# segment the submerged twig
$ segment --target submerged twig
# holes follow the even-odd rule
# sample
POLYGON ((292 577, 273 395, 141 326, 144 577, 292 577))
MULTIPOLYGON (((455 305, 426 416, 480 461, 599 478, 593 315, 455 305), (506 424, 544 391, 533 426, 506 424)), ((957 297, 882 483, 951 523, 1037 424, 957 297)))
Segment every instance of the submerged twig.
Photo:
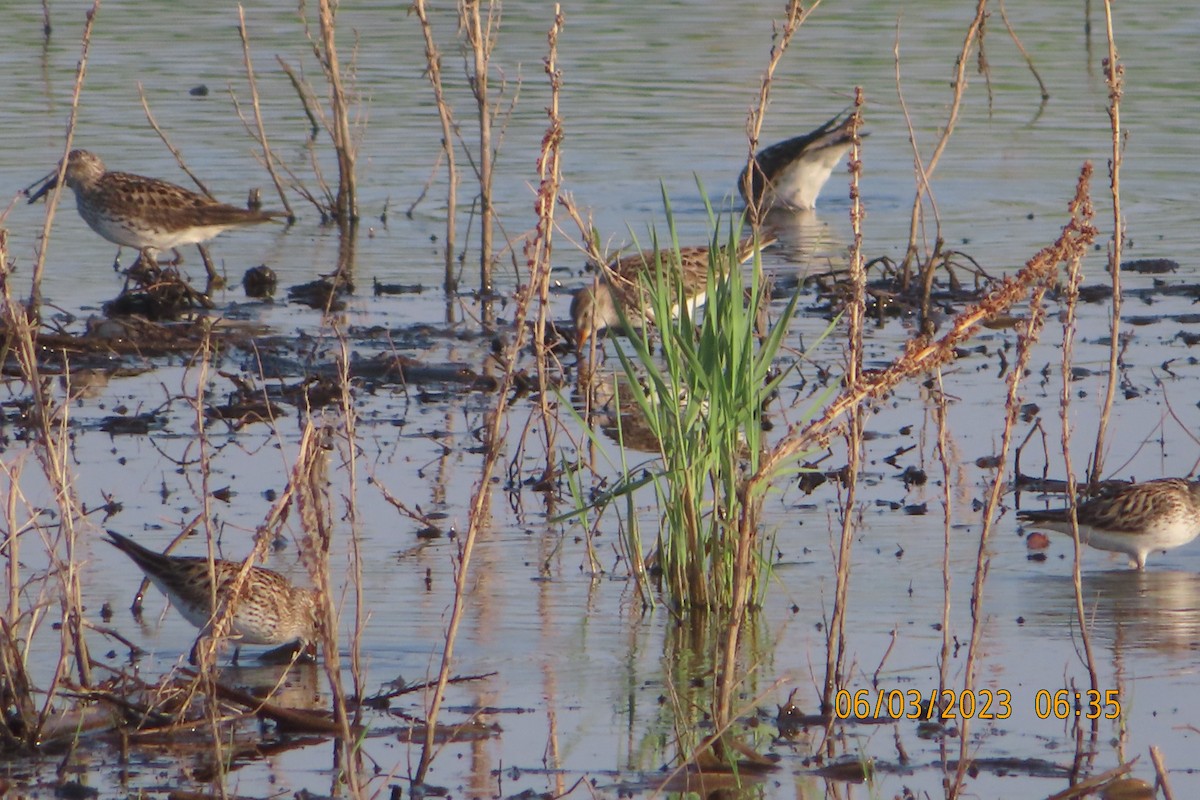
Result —
POLYGON ((180 150, 172 143, 157 122, 149 106, 142 83, 138 80, 137 87, 140 101, 144 111, 147 121, 163 143, 172 154, 180 168, 184 171, 203 194, 211 200, 216 201, 215 197, 207 187, 191 170, 187 165, 180 150))

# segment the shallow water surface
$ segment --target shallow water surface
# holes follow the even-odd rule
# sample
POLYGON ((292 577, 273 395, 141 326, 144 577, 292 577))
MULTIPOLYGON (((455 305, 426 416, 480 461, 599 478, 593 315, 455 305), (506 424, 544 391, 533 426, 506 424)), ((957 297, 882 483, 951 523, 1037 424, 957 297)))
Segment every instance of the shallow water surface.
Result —
MULTIPOLYGON (((602 571, 591 573, 581 525, 550 521, 572 508, 570 497, 522 486, 544 463, 534 403, 520 398, 511 413, 502 470, 473 561, 454 674, 487 677, 454 685, 446 698, 449 722, 478 718, 501 729, 488 738, 446 746, 428 779, 458 797, 568 791, 582 776, 597 795, 642 794, 676 753, 672 720, 707 707, 711 695, 713 626, 681 621, 664 606, 645 611, 626 569, 616 516, 605 517, 592 540, 602 571), (528 419, 534 420, 523 457, 510 467, 528 419)), ((743 125, 767 56, 776 4, 590 2, 563 7, 564 187, 612 247, 665 232, 664 185, 682 244, 704 242, 710 223, 697 182, 725 209, 747 152, 743 125)), ((420 30, 401 7, 346 3, 339 19, 343 58, 357 60, 362 228, 356 238, 355 292, 333 317, 297 304, 247 301, 237 287, 218 294, 216 313, 283 338, 291 347, 232 350, 216 366, 267 385, 299 383, 311 365, 333 363, 344 330, 356 362, 388 353, 495 374, 470 292, 446 302, 440 289, 445 173, 407 218, 438 158, 440 131, 424 71, 420 30), (422 285, 424 292, 375 296, 374 281, 422 285)), ((970 592, 991 468, 976 464, 1000 448, 1005 368, 1015 360, 1012 330, 984 330, 945 371, 951 482, 943 481, 931 391, 913 382, 885 399, 869 417, 848 610, 851 689, 934 691, 942 638, 943 542, 949 536, 950 676, 961 687, 971 620, 970 592), (905 485, 905 467, 925 469, 927 485, 905 485)), ((224 556, 239 559, 290 477, 306 415, 294 405, 273 425, 206 424, 203 444, 195 399, 203 388, 215 402, 234 390, 230 379, 181 356, 129 360, 137 373, 112 378, 69 402, 70 470, 79 499, 93 510, 112 496, 120 513, 83 522, 87 613, 111 605, 111 627, 149 651, 135 669, 156 678, 185 658, 196 632, 151 589, 140 625, 125 611, 141 576, 94 532, 108 526, 161 549, 188 520, 206 515, 224 556), (149 434, 112 436, 101 428, 109 416, 154 413, 149 434)), ((377 379, 354 384, 355 448, 333 447, 328 468, 334 578, 346 648, 355 619, 352 552, 361 553, 363 692, 432 679, 441 656, 457 554, 479 473, 479 434, 496 399, 487 391, 377 379), (422 538, 423 522, 397 511, 387 494, 437 521, 438 535, 422 538)), ((1088 284, 1102 283, 1112 214, 1104 189, 1111 144, 1102 71, 1103 23, 1094 7, 1088 35, 1082 4, 1007 3, 1006 12, 1052 95, 1046 103, 993 8, 987 34, 988 82, 969 65, 966 104, 933 181, 943 238, 994 276, 1010 273, 1060 232, 1082 161, 1092 159, 1100 245, 1084 265, 1088 284)), ((1192 298, 1156 292, 1157 285, 1197 284, 1195 206, 1200 176, 1191 133, 1200 123, 1194 88, 1200 21, 1177 4, 1149 1, 1118 9, 1115 26, 1125 73, 1123 194, 1128 258, 1172 258, 1181 265, 1174 274, 1127 276, 1128 341, 1105 464, 1110 476, 1142 479, 1188 474, 1197 461, 1197 364, 1188 341, 1192 298)), ((842 499, 831 483, 805 495, 792 483, 768 499, 766 520, 778 557, 764 606, 744 636, 743 738, 780 762, 757 792, 772 797, 942 796, 943 758, 958 758, 959 740, 926 738, 914 720, 840 726, 837 751, 878 766, 870 786, 816 775, 817 734, 775 738, 774 712, 792 690, 803 713, 818 710, 842 499)), ((234 7, 112 3, 98 14, 74 145, 98 151, 111 168, 186 181, 143 117, 136 89, 140 80, 158 121, 219 198, 239 204, 249 187, 271 187, 229 97, 248 102, 234 7)), ((951 72, 973 5, 873 2, 862 8, 823 4, 801 30, 776 75, 764 144, 811 129, 845 107, 859 84, 867 96, 863 183, 866 257, 903 256, 914 184, 909 133, 895 83, 894 45, 898 36, 903 99, 924 157, 945 120, 951 72)), ((966 791, 978 797, 1044 797, 1066 788, 1077 745, 1072 721, 1038 717, 1038 691, 1085 688, 1068 539, 1054 537, 1043 561, 1029 559, 1009 494, 988 543, 977 685, 1011 695, 1011 717, 972 724, 970 750, 981 766, 966 791)), ((1177 797, 1200 794, 1195 771, 1200 544, 1152 556, 1142 575, 1102 551, 1083 553, 1083 596, 1102 689, 1120 692, 1122 720, 1101 721, 1083 772, 1103 772, 1138 756, 1132 775, 1153 782, 1148 747, 1160 747, 1177 797)), ((45 45, 35 4, 7 11, 4 102, 16 123, 0 129, 0 178, 15 194, 60 158, 83 11, 54 7, 54 36, 45 45)), ((544 130, 546 4, 509 2, 499 31, 494 86, 505 80, 496 210, 514 242, 531 227, 536 151, 544 130)), ((307 123, 275 55, 319 76, 291 3, 267 1, 245 11, 272 147, 312 186, 307 123)), ((53 323, 77 333, 119 289, 111 246, 89 231, 65 196, 50 241, 43 291, 53 323)), ((287 288, 332 271, 338 259, 338 233, 294 195, 299 222, 223 234, 212 251, 235 285, 246 267, 265 262, 287 288)), ((843 264, 850 233, 846 172, 837 170, 814 213, 784 218, 782 243, 763 255, 764 268, 780 281, 843 264)), ((335 792, 332 746, 285 739, 282 751, 236 762, 225 786, 240 797, 335 792)), ((1072 393, 1072 464, 1081 472, 1092 449, 1107 361, 1108 303, 1081 305, 1072 393)), ((178 786, 206 790, 183 755, 132 749, 124 775, 115 748, 79 749, 69 771, 104 794, 178 786)), ((1056 305, 1021 392, 1039 406, 1043 429, 1021 453, 1024 474, 1062 476, 1058 420, 1060 333, 1056 305)), ((422 719, 429 698, 418 691, 372 717, 363 749, 385 783, 405 784, 419 751, 402 736, 406 713, 422 719)), ((794 422, 842 368, 845 341, 839 326, 784 381, 776 423, 794 422)), ((18 204, 6 217, 15 294, 25 294, 45 208, 18 204)), ((578 231, 565 226, 557 239, 551 317, 566 319, 569 292, 585 283, 578 231)), ((451 11, 432 13, 467 147, 473 130, 451 11)), ((2 459, 32 506, 53 506, 32 451, 10 427, 2 459)), ((824 300, 807 289, 786 344, 799 353, 829 326, 824 300)), ((893 318, 868 330, 868 367, 890 364, 914 327, 893 318)), ((43 687, 58 655, 58 637, 43 624, 30 644, 29 671, 43 687)), ((7 780, 43 797, 55 780, 50 764, 16 764, 7 780)), ((325 677, 310 669, 294 673, 296 703, 329 704, 325 677)), ((475 287, 478 234, 463 218, 465 290, 475 287)), ((121 646, 96 634, 92 654, 115 669, 130 668, 121 646)), ((293 543, 285 543, 266 564, 304 582, 293 543)), ((574 462, 584 437, 564 413, 559 455, 574 462)), ((29 575, 45 568, 45 556, 28 536, 20 557, 29 575)), ((222 673, 236 686, 271 682, 245 665, 222 673)), ((638 504, 642 531, 656 530, 660 515, 648 493, 638 504)), ((52 589, 37 585, 21 601, 58 608, 52 589)), ((617 463, 618 447, 602 438, 596 463, 617 463)), ((822 470, 845 464, 844 445, 834 444, 822 470)), ((497 280, 505 300, 515 289, 511 266, 497 280)), ((316 158, 333 175, 332 153, 320 139, 316 158)), ((202 274, 195 252, 185 252, 185 271, 202 274)), ((177 552, 204 552, 197 537, 177 552)), ((938 235, 929 219, 921 243, 938 235)))

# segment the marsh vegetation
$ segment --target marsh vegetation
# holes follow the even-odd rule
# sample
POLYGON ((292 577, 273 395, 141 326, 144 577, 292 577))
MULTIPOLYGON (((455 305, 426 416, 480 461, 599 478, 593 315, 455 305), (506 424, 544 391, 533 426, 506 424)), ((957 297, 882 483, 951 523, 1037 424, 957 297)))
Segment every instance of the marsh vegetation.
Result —
POLYGON ((1063 537, 1034 547, 1011 510, 1108 479, 1187 475, 1195 468, 1194 336, 1191 203, 1200 168, 1175 159, 1181 127, 1157 102, 1171 78, 1149 67, 1173 12, 1122 21, 1105 2, 1080 9, 973 7, 865 12, 796 3, 741 13, 714 2, 690 10, 413 2, 408 14, 319 3, 139 15, 95 2, 88 14, 33 6, 12 17, 21 42, 9 92, 30 126, 0 174, 23 187, 78 146, 102 152, 110 168, 163 177, 195 172, 226 202, 253 189, 281 222, 219 238, 212 248, 226 285, 199 285, 195 260, 118 278, 109 246, 76 216, 69 190, 43 207, 12 204, 0 220, 4 613, 0 630, 1 784, 18 796, 173 792, 174 796, 618 795, 726 791, 758 797, 1077 796, 1144 785, 1164 797, 1188 796, 1197 719, 1177 698, 1191 691, 1200 555, 1183 547, 1134 574, 1063 537), (219 612, 193 666, 186 663, 196 632, 151 589, 131 612, 141 575, 102 541, 107 527, 158 551, 264 565, 315 592, 316 659, 232 665, 219 612), (813 210, 769 210, 740 202, 736 179, 761 147, 815 127, 841 109, 862 132, 813 210), (567 304, 601 265, 644 248, 648 325, 616 326, 578 351, 567 304), (680 288, 681 248, 709 245, 706 306, 691 312, 680 288), (162 37, 164 55, 133 60, 129 45, 162 37), (778 240, 741 264, 739 241, 778 240), (1152 146, 1128 137, 1129 105, 1152 146), (1127 86, 1127 55, 1150 76, 1127 86))

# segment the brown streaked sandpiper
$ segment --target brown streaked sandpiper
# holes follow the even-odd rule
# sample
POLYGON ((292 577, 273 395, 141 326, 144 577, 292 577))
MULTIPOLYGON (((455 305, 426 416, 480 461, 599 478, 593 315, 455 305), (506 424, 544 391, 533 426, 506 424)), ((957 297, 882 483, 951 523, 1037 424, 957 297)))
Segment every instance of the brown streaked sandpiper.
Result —
MULTIPOLYGON (((75 149, 68 155, 64 178, 64 184, 75 192, 78 213, 92 229, 110 242, 137 249, 142 259, 153 265, 158 253, 189 244, 202 244, 228 229, 267 222, 282 217, 281 213, 247 209, 221 203, 180 186, 159 179, 121 172, 109 171, 99 157, 87 150, 75 149)), ((36 202, 56 185, 56 169, 29 198, 30 203, 36 202)), ((219 280, 210 262, 205 258, 210 280, 219 280)))
MULTIPOLYGON (((620 325, 622 309, 628 322, 636 327, 654 319, 646 286, 652 280, 658 261, 669 280, 677 279, 680 283, 684 300, 691 312, 705 303, 708 290, 709 268, 709 246, 680 248, 677 259, 675 250, 645 251, 623 258, 603 268, 592 283, 577 291, 573 296, 570 312, 575 328, 576 349, 581 352, 589 339, 607 328, 620 325)), ((744 263, 758 251, 774 242, 775 236, 765 234, 757 239, 747 237, 739 243, 736 255, 737 263, 744 263)))
MULTIPOLYGON (((230 620, 229 635, 237 644, 280 645, 298 642, 305 646, 315 644, 319 627, 317 621, 318 599, 315 590, 294 587, 283 575, 265 568, 252 565, 241 585, 230 620)), ((216 597, 217 607, 213 603, 213 583, 208 558, 168 556, 149 549, 112 530, 106 532, 111 543, 131 558, 145 574, 167 597, 184 618, 202 631, 188 657, 195 664, 197 646, 207 636, 216 613, 223 610, 243 566, 239 561, 214 560, 213 565, 217 579, 216 597)))
MULTIPOLYGON (((1138 570, 1144 570, 1147 556, 1151 551, 1172 549, 1187 544, 1200 535, 1200 482, 1174 478, 1167 478, 1126 485, 1109 494, 1094 497, 1077 505, 1077 517, 1081 541, 1095 548, 1127 554, 1138 570)), ((1017 518, 1035 527, 1071 534, 1070 508, 1018 511, 1017 518)))

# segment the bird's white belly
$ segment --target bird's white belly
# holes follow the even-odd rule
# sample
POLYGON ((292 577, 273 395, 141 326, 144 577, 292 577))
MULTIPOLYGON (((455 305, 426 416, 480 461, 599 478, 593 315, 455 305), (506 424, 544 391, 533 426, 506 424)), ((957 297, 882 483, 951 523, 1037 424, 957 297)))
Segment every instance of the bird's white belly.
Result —
POLYGON ((164 251, 184 245, 205 242, 222 232, 228 227, 223 225, 182 227, 171 229, 150 225, 131 217, 123 217, 98 211, 81 203, 78 212, 93 230, 106 239, 117 244, 142 250, 147 248, 157 251, 164 251))
POLYGON ((825 148, 815 157, 801 158, 776 175, 770 187, 770 193, 773 197, 772 205, 781 205, 795 209, 806 210, 814 208, 818 195, 846 150, 842 148, 825 148))

